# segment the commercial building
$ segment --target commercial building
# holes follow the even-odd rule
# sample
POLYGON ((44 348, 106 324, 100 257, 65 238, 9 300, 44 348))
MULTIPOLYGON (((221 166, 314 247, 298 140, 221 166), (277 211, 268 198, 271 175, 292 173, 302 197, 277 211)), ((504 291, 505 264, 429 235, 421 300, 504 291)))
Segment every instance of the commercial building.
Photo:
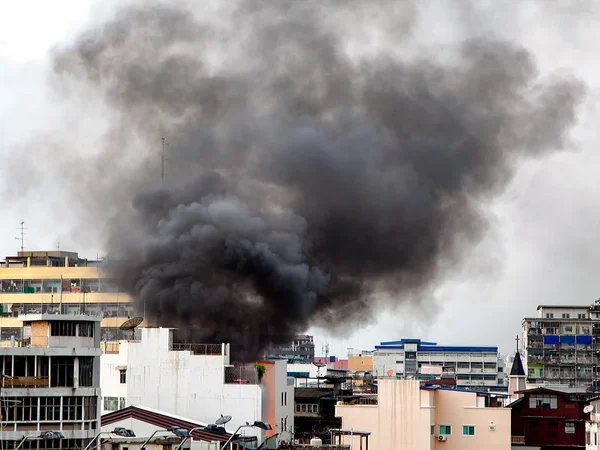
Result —
POLYGON ((510 409, 501 407, 497 394, 422 386, 418 380, 380 379, 377 397, 377 404, 345 404, 338 402, 335 415, 342 419, 342 429, 351 431, 340 437, 341 443, 346 444, 352 442, 354 448, 385 450, 429 450, 440 449, 481 450, 509 450, 511 446, 510 409), (369 442, 361 442, 367 438, 369 442))
POLYGON ((586 438, 586 443, 585 450, 600 450, 600 397, 595 397, 590 400, 588 406, 587 404, 585 410, 589 415, 585 426, 586 438))
POLYGON ((383 342, 374 349, 373 356, 373 374, 376 379, 391 378, 405 378, 426 379, 438 376, 444 378, 455 379, 457 388, 484 390, 506 390, 503 373, 502 360, 499 356, 497 347, 464 346, 439 346, 435 343, 422 341, 418 339, 403 339, 399 341, 383 342))
POLYGON ((19 337, 21 332, 21 324, 18 314, 34 314, 50 312, 61 312, 67 314, 78 314, 95 315, 102 318, 102 338, 108 340, 117 340, 123 334, 119 328, 122 323, 134 314, 134 308, 130 296, 120 291, 115 280, 110 278, 107 271, 107 262, 80 258, 76 252, 59 251, 39 252, 21 251, 15 256, 7 256, 4 261, 0 261, 0 326, 2 339, 8 339, 12 336, 19 337))
POLYGON ((527 376, 527 386, 549 386, 559 388, 578 388, 596 390, 598 386, 592 381, 600 376, 600 300, 589 306, 546 305, 537 306, 538 317, 523 319, 522 324, 524 351, 524 366, 527 376))
POLYGON ((234 417, 228 426, 233 429, 248 422, 267 421, 274 429, 265 433, 258 429, 248 429, 246 433, 257 436, 259 440, 277 433, 280 439, 289 440, 294 427, 293 392, 293 380, 287 378, 286 361, 265 361, 243 366, 231 366, 229 344, 179 344, 173 342, 173 329, 163 328, 142 328, 140 341, 121 341, 115 346, 106 350, 102 357, 102 408, 103 414, 131 406, 144 406, 205 423, 211 423, 222 414, 234 417))
POLYGON ((14 448, 25 435, 31 439, 24 442, 22 448, 37 448, 40 441, 35 438, 47 432, 62 439, 42 442, 42 448, 83 449, 99 431, 100 361, 100 319, 95 317, 52 314, 28 314, 19 317, 23 324, 23 340, 11 340, 10 347, 0 347, 0 370, 2 374, 2 421, 0 443, 3 448, 14 448))

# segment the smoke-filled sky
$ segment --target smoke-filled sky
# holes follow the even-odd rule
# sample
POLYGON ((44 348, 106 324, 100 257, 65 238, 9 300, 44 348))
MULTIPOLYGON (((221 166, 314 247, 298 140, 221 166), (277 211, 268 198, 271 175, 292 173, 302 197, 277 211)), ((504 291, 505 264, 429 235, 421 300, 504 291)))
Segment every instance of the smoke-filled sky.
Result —
POLYGON ((411 336, 451 344, 497 345, 510 352, 522 317, 536 315, 535 306, 544 303, 588 303, 597 298, 594 271, 600 255, 594 245, 596 176, 593 136, 597 84, 592 30, 600 18, 600 10, 593 2, 567 3, 522 2, 501 8, 491 1, 458 8, 459 2, 354 2, 326 8, 299 2, 179 2, 90 2, 55 4, 40 24, 30 21, 26 2, 3 15, 10 18, 0 37, 3 134, 0 187, 6 191, 0 252, 15 253, 18 222, 26 221, 28 249, 63 248, 94 256, 96 252, 127 258, 127 269, 120 271, 123 283, 164 324, 185 324, 202 330, 206 338, 240 341, 252 353, 269 341, 309 329, 331 344, 332 353, 343 354, 346 346, 368 348, 380 341, 411 336), (160 154, 162 136, 168 140, 165 182, 161 187, 160 154))

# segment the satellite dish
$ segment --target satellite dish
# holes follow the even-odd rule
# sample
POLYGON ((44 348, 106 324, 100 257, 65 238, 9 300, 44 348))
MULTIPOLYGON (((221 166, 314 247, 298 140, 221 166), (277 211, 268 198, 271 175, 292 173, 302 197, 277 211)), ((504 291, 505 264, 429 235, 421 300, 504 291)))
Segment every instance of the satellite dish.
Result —
POLYGON ((144 317, 134 317, 124 322, 120 327, 121 330, 132 330, 142 323, 144 319, 142 318, 144 317))
POLYGON ((594 406, 592 405, 588 405, 584 407, 583 412, 586 413, 590 413, 594 410, 594 406))
POLYGON ((225 416, 221 415, 221 417, 216 420, 215 423, 215 424, 220 425, 224 425, 231 421, 232 417, 233 416, 227 415, 225 416))

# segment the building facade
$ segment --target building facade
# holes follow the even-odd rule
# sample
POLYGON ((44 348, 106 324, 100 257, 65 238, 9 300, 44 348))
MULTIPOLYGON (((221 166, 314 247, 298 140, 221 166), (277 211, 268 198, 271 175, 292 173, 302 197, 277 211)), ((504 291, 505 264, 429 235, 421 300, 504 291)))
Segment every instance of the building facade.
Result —
POLYGON ((436 371, 431 368, 438 368, 442 378, 456 379, 456 386, 462 388, 472 388, 480 390, 506 390, 503 373, 503 369, 497 347, 459 346, 439 346, 435 343, 422 341, 418 339, 404 339, 399 341, 383 342, 373 351, 373 374, 376 379, 389 378, 415 378, 426 379, 436 371))
POLYGON ((594 380, 600 377, 600 300, 589 306, 552 306, 544 305, 538 306, 538 317, 523 319, 522 324, 524 351, 524 363, 528 386, 540 386, 569 387, 597 390, 598 386, 594 380))
POLYGON ((77 253, 64 251, 38 252, 24 251, 13 257, 6 257, 4 261, 0 261, 0 326, 2 339, 8 339, 12 336, 20 337, 21 323, 18 318, 19 314, 36 314, 50 312, 61 312, 65 314, 79 314, 94 315, 102 318, 101 327, 101 338, 108 340, 118 340, 123 333, 119 328, 121 324, 134 314, 134 307, 130 297, 120 290, 115 280, 110 278, 106 270, 107 261, 96 261, 80 258, 77 253))
POLYGON ((586 436, 586 450, 600 450, 600 398, 596 397, 590 400, 585 409, 590 414, 585 426, 586 436))
MULTIPOLYGON (((478 450, 509 450, 511 446, 510 409, 500 407, 496 397, 481 393, 451 389, 422 387, 417 380, 380 379, 376 404, 351 405, 339 402, 336 407, 336 415, 342 419, 341 427, 345 430, 353 430, 356 434, 369 433, 369 447, 378 450, 433 450, 437 449, 478 450)), ((359 448, 361 438, 356 436, 345 436, 341 442, 348 445, 352 440, 353 448, 359 448)))
POLYGON ((294 337, 294 339, 289 345, 271 348, 268 352, 268 359, 285 359, 307 363, 311 363, 314 362, 315 354, 314 336, 306 335, 299 335, 294 337))
POLYGON ((293 401, 293 380, 287 378, 286 361, 257 363, 265 369, 261 378, 255 364, 234 367, 230 363, 229 344, 178 344, 173 342, 173 330, 166 328, 141 328, 141 341, 122 341, 102 355, 102 410, 104 414, 130 406, 143 406, 206 423, 213 423, 222 414, 234 417, 227 427, 234 428, 247 422, 268 421, 274 429, 265 433, 258 429, 247 429, 245 433, 255 435, 261 440, 276 432, 284 439, 294 428, 293 401))
POLYGON ((590 415, 584 412, 584 408, 588 402, 581 395, 542 388, 536 388, 518 392, 523 396, 511 404, 512 441, 516 444, 547 448, 585 448, 586 442, 586 422, 590 415))
POLYGON ((21 448, 44 448, 83 449, 99 431, 100 365, 100 319, 95 317, 52 314, 31 314, 18 317, 23 322, 23 340, 11 340, 11 347, 0 347, 0 368, 2 372, 2 419, 0 440, 3 448, 14 448, 24 436, 30 437, 21 448), (34 439, 45 432, 58 432, 64 439, 47 441, 34 439))

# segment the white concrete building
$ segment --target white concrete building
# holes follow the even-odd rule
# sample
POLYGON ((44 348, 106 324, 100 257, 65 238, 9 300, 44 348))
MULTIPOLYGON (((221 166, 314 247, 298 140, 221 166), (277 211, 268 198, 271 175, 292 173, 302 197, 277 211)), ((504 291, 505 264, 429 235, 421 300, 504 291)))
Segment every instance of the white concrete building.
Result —
POLYGON ((587 407, 587 409, 590 413, 590 417, 588 421, 586 421, 586 450, 600 450, 600 398, 597 398, 590 401, 590 403, 587 407))
POLYGON ((0 369, 2 373, 2 426, 0 430, 0 448, 14 448, 24 437, 28 438, 20 448, 83 449, 97 433, 99 428, 100 368, 100 318, 80 315, 36 314, 18 316, 23 323, 23 340, 11 341, 11 347, 0 347, 0 369), (52 440, 39 440, 40 436, 45 433, 55 436, 52 440))
POLYGON ((274 430, 266 433, 257 429, 245 429, 246 434, 255 434, 260 441, 266 436, 277 433, 284 434, 293 430, 293 383, 288 383, 285 362, 262 362, 265 372, 261 380, 254 365, 235 367, 230 365, 229 344, 173 344, 173 330, 165 328, 141 328, 141 341, 120 341, 117 353, 106 353, 102 356, 101 373, 103 399, 102 404, 103 414, 130 406, 143 405, 147 407, 210 424, 222 414, 234 417, 227 427, 234 430, 245 422, 264 421, 270 423, 274 430))

